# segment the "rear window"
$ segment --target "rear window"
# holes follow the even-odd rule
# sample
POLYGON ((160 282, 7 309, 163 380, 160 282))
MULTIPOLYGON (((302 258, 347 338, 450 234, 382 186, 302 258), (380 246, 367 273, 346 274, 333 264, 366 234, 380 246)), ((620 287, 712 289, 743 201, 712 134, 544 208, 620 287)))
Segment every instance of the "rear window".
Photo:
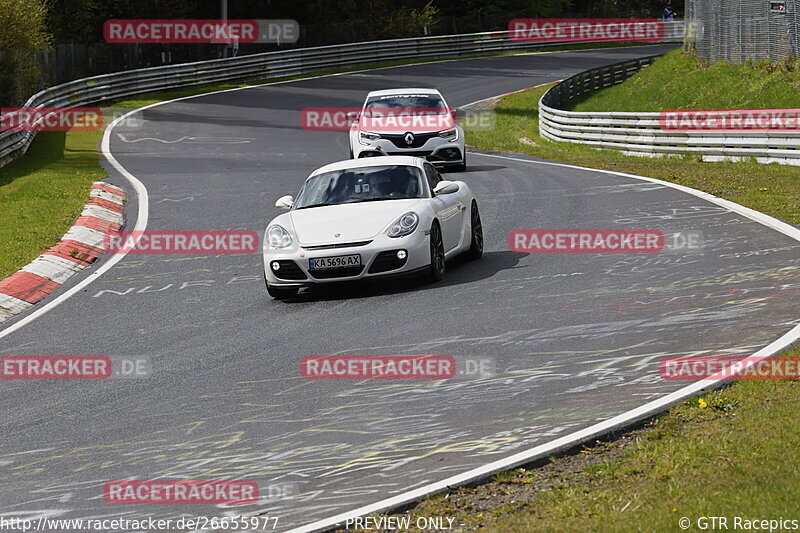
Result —
POLYGON ((406 95, 389 95, 374 97, 370 97, 365 104, 365 110, 370 111, 410 109, 423 109, 429 112, 434 112, 439 110, 443 113, 447 111, 445 103, 440 96, 436 95, 416 94, 410 94, 406 95))

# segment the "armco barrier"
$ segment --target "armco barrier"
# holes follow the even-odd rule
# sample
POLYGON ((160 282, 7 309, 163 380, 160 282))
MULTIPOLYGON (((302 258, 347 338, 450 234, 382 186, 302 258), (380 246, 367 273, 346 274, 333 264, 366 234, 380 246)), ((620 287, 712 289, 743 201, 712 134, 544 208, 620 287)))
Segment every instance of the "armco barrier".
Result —
POLYGON ((646 58, 614 64, 582 72, 558 83, 543 95, 539 102, 539 123, 541 136, 556 141, 569 142, 620 150, 631 155, 654 156, 666 154, 696 154, 706 161, 735 160, 743 158, 756 158, 757 162, 800 165, 800 131, 755 131, 751 130, 710 132, 706 131, 662 131, 659 112, 574 112, 563 109, 574 99, 622 82, 657 59, 659 55, 646 58))
MULTIPOLYGON (((376 41, 290 50, 126 71, 81 79, 45 89, 30 98, 23 107, 31 108, 77 106, 123 98, 131 95, 193 86, 210 85, 224 81, 270 79, 306 74, 311 72, 398 60, 488 55, 506 52, 533 50, 558 46, 559 43, 539 44, 513 41, 507 31, 376 41)), ((0 167, 27 151, 35 132, 9 132, 0 132, 0 167)), ((662 42, 681 42, 683 37, 684 22, 668 22, 662 42)))

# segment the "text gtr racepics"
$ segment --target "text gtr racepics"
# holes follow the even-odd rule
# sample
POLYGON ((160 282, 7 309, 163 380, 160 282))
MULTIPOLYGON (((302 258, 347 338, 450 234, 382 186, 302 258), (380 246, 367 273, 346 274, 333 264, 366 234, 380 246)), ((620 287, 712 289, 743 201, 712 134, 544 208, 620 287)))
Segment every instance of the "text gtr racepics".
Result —
POLYGON ((445 276, 445 260, 464 252, 478 259, 483 252, 483 235, 477 201, 465 182, 444 180, 431 164, 421 158, 404 156, 385 157, 343 161, 320 167, 309 176, 295 199, 290 196, 281 197, 274 205, 290 210, 273 219, 267 227, 263 247, 264 270, 268 293, 277 299, 295 297, 299 288, 322 283, 387 276, 420 274, 435 282, 445 276))

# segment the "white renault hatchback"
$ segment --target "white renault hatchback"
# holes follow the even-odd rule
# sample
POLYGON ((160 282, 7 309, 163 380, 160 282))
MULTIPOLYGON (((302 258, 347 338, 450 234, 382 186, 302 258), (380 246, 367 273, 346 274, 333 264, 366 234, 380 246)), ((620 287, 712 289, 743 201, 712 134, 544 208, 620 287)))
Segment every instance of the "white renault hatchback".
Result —
POLYGON ((300 288, 332 282, 401 275, 422 275, 433 281, 444 278, 446 260, 463 252, 472 258, 481 257, 483 249, 482 226, 476 199, 466 182, 443 180, 435 168, 421 158, 389 156, 377 158, 342 161, 319 168, 307 178, 296 198, 284 196, 274 204, 289 211, 271 220, 266 230, 263 245, 264 274, 269 294, 278 299, 294 297, 300 288))
POLYGON ((403 155, 422 157, 437 167, 464 171, 466 167, 466 156, 463 129, 456 123, 456 110, 450 109, 439 91, 425 88, 404 88, 369 92, 360 113, 352 113, 350 135, 350 157, 356 159, 378 156, 403 155))

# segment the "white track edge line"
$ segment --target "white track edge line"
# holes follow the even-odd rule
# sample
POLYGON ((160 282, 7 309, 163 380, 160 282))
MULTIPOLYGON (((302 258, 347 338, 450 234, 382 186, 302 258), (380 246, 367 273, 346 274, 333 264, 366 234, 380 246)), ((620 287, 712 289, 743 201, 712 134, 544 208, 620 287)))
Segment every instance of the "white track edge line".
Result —
MULTIPOLYGON (((348 519, 381 512, 412 503, 423 497, 445 490, 451 486, 463 485, 470 482, 544 457, 557 451, 570 448, 618 428, 629 425, 656 414, 687 397, 692 396, 705 389, 714 388, 728 380, 711 378, 699 381, 651 402, 610 419, 544 444, 458 475, 427 485, 375 503, 300 527, 292 529, 287 533, 308 533, 333 529, 348 519)), ((800 241, 800 230, 771 216, 693 188, 653 178, 626 173, 553 162, 542 161, 477 152, 471 154, 528 163, 568 168, 590 172, 597 172, 650 182, 669 187, 713 203, 800 241)), ((775 341, 743 360, 745 365, 766 359, 790 347, 800 340, 800 324, 775 341)))
MULTIPOLYGON (((728 379, 708 379, 696 382, 658 399, 586 428, 508 457, 471 470, 372 504, 303 526, 292 529, 288 533, 307 533, 330 530, 342 525, 347 519, 385 511, 414 502, 424 497, 446 490, 450 487, 464 485, 476 480, 484 479, 492 474, 541 459, 558 452, 571 448, 595 438, 648 418, 679 402, 704 390, 716 388, 728 379)), ((743 360, 744 364, 753 364, 773 356, 789 347, 800 338, 800 324, 775 341, 743 360)))
POLYGON ((621 172, 602 169, 596 169, 570 164, 535 160, 477 152, 470 153, 486 157, 490 157, 546 166, 553 166, 606 174, 644 181, 672 188, 718 205, 788 236, 800 242, 800 229, 778 219, 755 210, 716 196, 712 194, 686 186, 673 183, 658 179, 621 172))

